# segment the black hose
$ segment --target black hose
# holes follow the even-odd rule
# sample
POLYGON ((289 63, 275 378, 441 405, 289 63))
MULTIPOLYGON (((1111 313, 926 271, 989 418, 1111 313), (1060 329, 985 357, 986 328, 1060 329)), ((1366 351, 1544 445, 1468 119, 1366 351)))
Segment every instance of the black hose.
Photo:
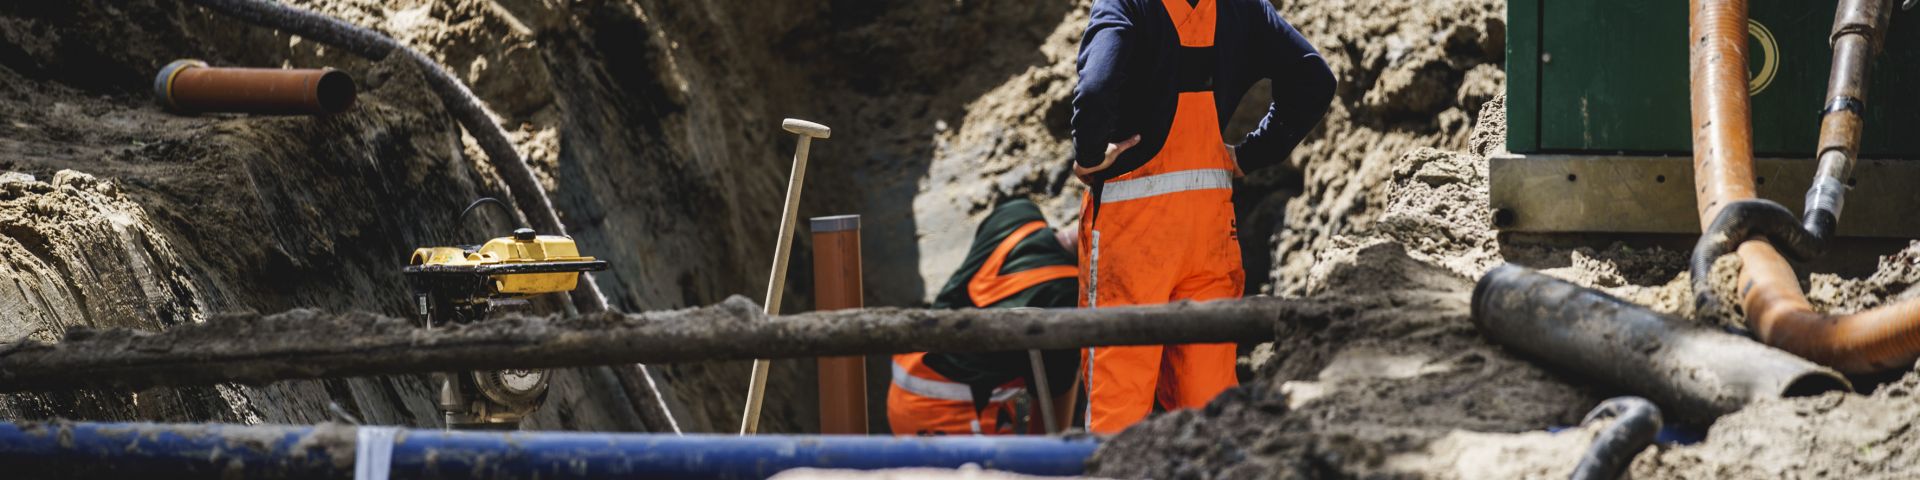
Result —
POLYGON ((1613 423, 1600 431, 1570 477, 1574 480, 1612 480, 1620 477, 1638 454, 1653 442, 1663 423, 1660 411, 1654 404, 1643 398, 1623 395, 1604 401, 1587 415, 1583 421, 1583 425, 1601 420, 1614 419, 1613 423))
POLYGON ((1787 208, 1773 201, 1761 199, 1749 199, 1729 203, 1720 211, 1694 247, 1690 267, 1692 286, 1695 296, 1695 311, 1699 312, 1716 302, 1709 282, 1713 265, 1718 258, 1732 252, 1743 242, 1757 238, 1764 238, 1792 259, 1803 261, 1817 258, 1825 253, 1837 220, 1830 212, 1820 209, 1810 210, 1805 226, 1787 208))

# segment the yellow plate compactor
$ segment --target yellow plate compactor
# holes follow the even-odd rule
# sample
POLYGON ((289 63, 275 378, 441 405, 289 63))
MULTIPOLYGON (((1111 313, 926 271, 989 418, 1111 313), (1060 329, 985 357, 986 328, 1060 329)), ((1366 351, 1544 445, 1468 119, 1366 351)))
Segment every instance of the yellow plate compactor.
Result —
MULTIPOLYGON (((426 328, 443 328, 449 325, 483 321, 490 315, 510 312, 530 313, 530 299, 544 294, 569 292, 576 288, 581 272, 606 270, 607 262, 580 254, 573 239, 565 236, 541 235, 525 227, 516 229, 511 236, 494 238, 478 246, 427 247, 416 249, 404 271, 413 290, 417 320, 426 328)), ((547 396, 547 372, 541 368, 433 374, 440 391, 436 402, 444 414, 448 428, 515 428, 521 418, 533 412, 547 396)))

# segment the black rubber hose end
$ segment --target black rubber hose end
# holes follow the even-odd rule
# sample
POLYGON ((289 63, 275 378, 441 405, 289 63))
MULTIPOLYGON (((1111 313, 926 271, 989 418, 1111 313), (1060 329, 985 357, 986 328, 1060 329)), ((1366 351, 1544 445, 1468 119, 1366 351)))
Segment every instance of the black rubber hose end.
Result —
POLYGON ((1806 212, 1803 222, 1803 228, 1809 235, 1822 240, 1820 246, 1824 247, 1826 242, 1824 240, 1833 238, 1837 228, 1838 216, 1832 211, 1824 209, 1813 209, 1806 212))
POLYGON ((1720 257, 1730 253, 1742 243, 1755 238, 1764 238, 1789 258, 1802 261, 1818 258, 1824 254, 1837 217, 1825 210, 1809 211, 1808 228, 1803 228, 1794 214, 1784 206, 1772 201, 1761 199, 1750 199, 1728 203, 1716 216, 1695 246, 1690 261, 1690 270, 1695 298, 1695 312, 1699 312, 1716 302, 1711 287, 1710 277, 1714 263, 1720 257))
POLYGON ((1627 469, 1635 457, 1653 443, 1664 422, 1660 411, 1652 402, 1640 397, 1625 396, 1612 398, 1603 402, 1589 413, 1582 423, 1586 424, 1611 418, 1615 420, 1597 435, 1570 477, 1575 480, 1611 480, 1619 478, 1627 469))

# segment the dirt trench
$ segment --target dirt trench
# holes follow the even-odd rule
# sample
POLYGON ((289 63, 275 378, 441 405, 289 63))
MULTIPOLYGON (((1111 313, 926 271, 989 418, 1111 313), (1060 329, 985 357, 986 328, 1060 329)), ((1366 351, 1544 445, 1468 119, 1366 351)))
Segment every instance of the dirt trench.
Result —
MULTIPOLYGON (((176 0, 0 5, 0 160, 6 176, 6 267, 23 273, 4 307, 16 319, 0 322, 1 343, 26 338, 54 341, 70 326, 162 328, 239 310, 268 313, 298 308, 403 315, 409 302, 397 268, 412 247, 478 241, 508 228, 500 218, 457 226, 452 216, 473 197, 500 194, 500 184, 476 146, 422 90, 418 73, 403 64, 363 60, 301 38, 237 24, 176 0), (149 101, 151 74, 168 61, 185 56, 225 65, 335 67, 352 73, 363 89, 355 110, 333 117, 175 116, 149 101)), ((908 3, 827 0, 719 2, 480 0, 433 1, 300 0, 289 2, 381 31, 422 50, 468 82, 505 124, 585 250, 613 264, 598 280, 620 310, 640 311, 716 303, 732 294, 760 295, 793 140, 776 126, 782 117, 811 118, 836 128, 836 138, 816 144, 803 215, 865 214, 869 304, 911 306, 927 301, 916 225, 945 222, 910 209, 916 198, 955 180, 923 180, 942 148, 938 137, 982 107, 973 100, 1041 67, 1056 68, 1071 25, 1084 21, 1085 1, 908 3)), ((437 426, 422 377, 392 377, 194 389, 8 396, 0 407, 4 417, 310 423, 330 419, 329 401, 370 423, 437 426)), ((631 367, 566 372, 557 379, 556 398, 530 428, 661 430, 638 416, 642 378, 631 367)), ((744 362, 666 365, 657 369, 687 431, 729 431, 737 423, 747 366, 744 362)), ((814 407, 810 361, 778 362, 765 431, 810 431, 814 407)), ((808 309, 808 242, 800 236, 785 311, 808 309)), ((1059 115, 1057 102, 1040 101, 1028 113, 1059 115)), ((1056 71, 1044 88, 1062 92, 1072 84, 1056 71)), ((884 360, 873 362, 875 382, 885 382, 884 360)), ((1064 132, 1049 132, 1045 143, 1064 144, 1064 132)))
MULTIPOLYGON (((302 0, 291 2, 388 33, 436 58, 467 80, 507 125, 584 247, 614 264, 600 280, 620 309, 633 311, 706 304, 759 290, 791 140, 772 126, 785 115, 816 119, 838 129, 836 139, 818 143, 804 215, 857 212, 867 216, 868 297, 873 305, 922 305, 964 251, 973 222, 999 197, 1040 196, 1056 223, 1072 223, 1076 183, 1056 197, 1045 190, 1066 166, 1074 52, 1088 2, 648 2, 302 0)), ((411 246, 482 238, 505 225, 453 226, 450 216, 466 199, 500 190, 477 149, 418 88, 417 73, 402 65, 364 61, 305 40, 230 23, 171 0, 4 6, 0 73, 19 79, 0 106, 22 119, 3 126, 7 168, 46 180, 65 168, 93 178, 120 196, 120 207, 83 209, 96 225, 132 217, 157 274, 126 275, 124 290, 140 289, 182 320, 103 312, 82 323, 39 322, 6 328, 54 339, 69 325, 161 327, 231 311, 274 312, 296 307, 404 314, 404 288, 392 268, 411 246), (184 55, 235 65, 333 66, 354 72, 364 86, 360 109, 336 118, 176 117, 146 101, 148 76, 158 65, 184 55)), ((1411 146, 1459 146, 1476 106, 1498 90, 1502 29, 1497 1, 1467 2, 1281 2, 1280 7, 1323 51, 1342 83, 1328 121, 1292 157, 1299 174, 1275 169, 1248 180, 1237 200, 1248 231, 1250 271, 1276 264, 1271 291, 1306 291, 1303 268, 1334 244, 1333 234, 1365 224, 1381 207, 1393 157, 1411 146)), ((312 422, 328 419, 328 400, 372 423, 435 424, 419 377, 227 386, 206 391, 17 396, 10 417, 312 422), (134 404, 171 410, 168 416, 130 410, 134 404)), ((567 392, 532 425, 539 428, 659 429, 636 421, 633 371, 600 369, 561 376, 556 392, 567 392)), ((743 363, 665 366, 670 395, 696 431, 724 431, 737 421, 743 363)), ((805 431, 812 407, 806 362, 781 362, 769 431, 805 431)), ((55 288, 137 261, 77 261, 45 278, 55 288)), ((1247 131, 1267 97, 1265 84, 1251 92, 1230 130, 1247 131)), ((113 250, 94 236, 49 233, 81 249, 113 250)), ((800 280, 788 293, 788 310, 806 308, 807 286, 800 280)), ((806 242, 801 238, 793 272, 807 272, 806 242)))

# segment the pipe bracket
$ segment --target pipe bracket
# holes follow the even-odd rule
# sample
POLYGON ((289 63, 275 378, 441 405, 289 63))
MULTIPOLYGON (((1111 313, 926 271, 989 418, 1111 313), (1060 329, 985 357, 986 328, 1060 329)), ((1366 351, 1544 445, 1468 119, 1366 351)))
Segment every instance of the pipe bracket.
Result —
POLYGON ((1835 19, 1830 36, 1830 43, 1837 43, 1840 38, 1847 35, 1861 35, 1869 39, 1877 52, 1881 43, 1882 32, 1886 23, 1892 0, 1842 0, 1837 7, 1835 19))
POLYGON ((1823 116, 1844 112, 1850 112, 1856 115, 1863 115, 1866 107, 1865 102, 1858 98, 1847 95, 1839 95, 1830 99, 1822 113, 1823 116))

